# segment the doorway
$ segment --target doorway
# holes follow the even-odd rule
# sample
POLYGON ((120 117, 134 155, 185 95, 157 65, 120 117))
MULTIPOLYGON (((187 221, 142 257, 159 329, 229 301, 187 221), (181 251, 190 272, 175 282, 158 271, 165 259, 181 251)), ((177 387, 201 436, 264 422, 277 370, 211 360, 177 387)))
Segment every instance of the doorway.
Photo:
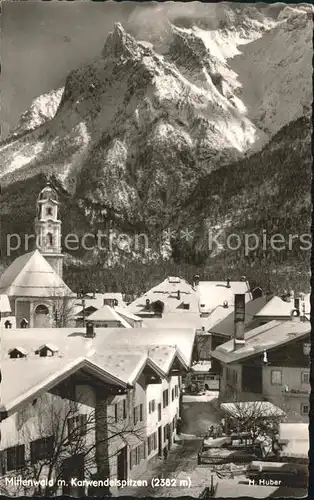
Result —
POLYGON ((50 319, 49 310, 47 306, 43 304, 42 305, 38 305, 35 310, 34 317, 34 327, 37 328, 48 328, 50 325, 50 319))
POLYGON ((126 446, 120 450, 119 451, 117 457, 117 477, 118 481, 128 480, 127 479, 128 474, 127 467, 127 446, 126 446))
POLYGON ((78 486, 71 484, 71 479, 75 478, 79 480, 84 480, 84 455, 75 455, 63 461, 62 468, 62 478, 65 482, 62 488, 62 495, 69 495, 75 497, 80 497, 85 496, 85 490, 84 486, 78 486))
POLYGON ((162 455, 162 428, 160 425, 158 428, 158 454, 160 458, 162 455))

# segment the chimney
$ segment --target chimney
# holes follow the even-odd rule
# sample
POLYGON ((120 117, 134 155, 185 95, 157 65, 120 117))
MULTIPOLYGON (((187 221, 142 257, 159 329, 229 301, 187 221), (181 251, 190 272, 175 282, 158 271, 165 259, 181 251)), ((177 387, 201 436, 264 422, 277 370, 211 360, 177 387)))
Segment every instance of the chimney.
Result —
POLYGON ((193 286, 194 288, 198 286, 200 281, 200 277, 197 273, 197 275, 194 275, 193 280, 193 286))
POLYGON ((96 292, 94 289, 93 294, 93 298, 94 300, 96 296, 96 292))
POLYGON ((294 309, 298 310, 299 312, 300 310, 300 299, 299 297, 295 297, 294 300, 294 309))
POLYGON ((234 349, 242 348, 245 343, 244 336, 245 314, 245 294, 235 294, 234 299, 234 349))
POLYGON ((150 298, 149 300, 147 297, 146 302, 145 308, 149 310, 150 308, 150 298))
POLYGON ((299 310, 295 308, 296 309, 292 309, 290 316, 291 316, 291 321, 300 321, 302 319, 300 315, 300 310, 299 310))
POLYGON ((226 285, 227 288, 230 288, 230 283, 231 279, 228 277, 226 280, 227 284, 226 285))
POLYGON ((271 290, 269 289, 268 289, 265 294, 266 302, 268 302, 273 298, 273 294, 271 290))
POLYGON ((180 291, 179 289, 177 292, 177 299, 180 300, 181 296, 180 291))
POLYGON ((86 325, 86 328, 85 337, 89 338, 93 338, 95 337, 94 324, 90 322, 89 321, 86 325))

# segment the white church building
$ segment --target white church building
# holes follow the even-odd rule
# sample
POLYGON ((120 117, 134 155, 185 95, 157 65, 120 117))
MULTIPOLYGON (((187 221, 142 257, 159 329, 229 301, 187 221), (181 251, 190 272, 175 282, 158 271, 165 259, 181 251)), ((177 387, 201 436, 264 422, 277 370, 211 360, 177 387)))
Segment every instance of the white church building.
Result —
POLYGON ((64 302, 75 297, 73 293, 63 280, 63 256, 61 246, 61 221, 59 217, 59 201, 57 193, 48 183, 40 193, 37 200, 37 212, 35 223, 36 249, 33 251, 19 257, 4 271, 0 278, 0 294, 8 297, 12 313, 15 317, 17 327, 31 327, 29 328, 56 326, 58 315, 64 307, 64 302))

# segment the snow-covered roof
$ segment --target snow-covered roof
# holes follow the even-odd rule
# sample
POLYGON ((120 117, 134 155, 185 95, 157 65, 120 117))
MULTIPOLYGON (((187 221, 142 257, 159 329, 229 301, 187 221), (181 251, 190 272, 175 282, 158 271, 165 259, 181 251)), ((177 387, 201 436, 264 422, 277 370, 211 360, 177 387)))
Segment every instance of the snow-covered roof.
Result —
POLYGON ((0 292, 9 296, 21 297, 25 296, 30 297, 52 297, 73 296, 72 292, 62 279, 50 265, 42 254, 37 250, 19 257, 7 268, 0 278, 0 292))
MULTIPOLYGON (((206 331, 209 331, 209 333, 214 333, 223 336, 230 337, 234 332, 234 305, 230 305, 227 309, 220 308, 215 310, 225 311, 226 315, 218 321, 211 321, 212 314, 209 318, 204 318, 204 323, 206 331), (209 320, 207 326, 205 320, 207 319, 209 320)), ((251 329, 254 321, 254 315, 264 306, 266 302, 266 298, 264 296, 250 301, 245 304, 245 327, 248 328, 250 324, 252 324, 251 329)))
POLYGON ((25 348, 18 346, 15 347, 8 350, 8 354, 10 354, 15 351, 17 351, 24 355, 25 357, 28 353, 27 350, 25 348))
POLYGON ((209 372, 211 369, 211 365, 212 365, 211 361, 201 361, 197 363, 192 365, 191 370, 194 372, 209 372))
POLYGON ((27 357, 20 360, 6 360, 1 363, 2 380, 1 387, 1 395, 0 412, 12 414, 22 406, 31 401, 39 395, 50 390, 71 375, 81 369, 108 384, 115 384, 122 389, 127 387, 127 383, 107 371, 96 363, 83 357, 76 357, 71 359, 58 357, 30 359, 27 357))
POLYGON ((133 320, 133 321, 142 322, 142 318, 139 317, 133 314, 125 307, 123 307, 115 306, 114 309, 117 314, 125 318, 133 320))
POLYGON ((233 339, 219 346, 211 353, 212 357, 226 363, 238 362, 252 356, 258 355, 262 353, 266 350, 268 351, 275 348, 306 337, 310 334, 311 328, 310 322, 306 321, 301 321, 299 317, 294 321, 283 320, 281 321, 273 321, 249 331, 244 334, 245 341, 242 347, 238 347, 235 351, 233 339))
POLYGON ((148 291, 143 295, 131 303, 128 307, 129 311, 136 315, 147 312, 146 302, 148 299, 151 303, 158 300, 164 302, 164 314, 176 312, 180 312, 182 315, 186 315, 192 312, 199 312, 198 295, 197 291, 184 279, 177 277, 168 277, 162 282, 148 291), (184 309, 184 304, 189 304, 189 309, 184 309))
POLYGON ((230 281, 228 287, 226 281, 200 281, 198 286, 200 309, 201 313, 209 313, 213 312, 215 308, 223 306, 224 303, 227 303, 229 307, 234 305, 234 294, 245 294, 245 300, 246 302, 252 299, 248 282, 246 281, 230 281))
POLYGON ((283 446, 281 452, 281 457, 302 457, 307 458, 309 450, 309 425, 305 423, 281 423, 279 427, 279 439, 283 446))
POLYGON ((52 352, 58 352, 59 350, 59 349, 56 345, 49 343, 45 344, 43 344, 38 347, 35 352, 36 353, 38 353, 44 349, 47 349, 51 351, 52 352))
MULTIPOLYGON (((294 308, 294 304, 293 300, 291 301, 283 301, 279 296, 274 296, 260 311, 256 313, 256 317, 260 318, 267 317, 274 317, 272 318, 281 317, 285 317, 289 318, 291 316, 291 312, 294 308)), ((302 315, 303 303, 305 307, 305 315, 309 320, 310 310, 311 309, 310 302, 310 294, 304 295, 304 300, 300 300, 300 311, 302 315)))
POLYGON ((105 305, 88 316, 88 321, 95 322, 107 322, 109 323, 113 321, 118 322, 125 328, 129 328, 131 327, 129 323, 122 317, 121 317, 115 309, 107 305, 105 305))

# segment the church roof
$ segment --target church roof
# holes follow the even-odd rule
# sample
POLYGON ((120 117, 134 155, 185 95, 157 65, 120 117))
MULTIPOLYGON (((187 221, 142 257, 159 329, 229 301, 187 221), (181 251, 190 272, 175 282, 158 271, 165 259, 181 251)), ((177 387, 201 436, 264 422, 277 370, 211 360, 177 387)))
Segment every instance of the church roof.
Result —
POLYGON ((0 293, 10 296, 21 297, 43 297, 66 296, 71 296, 72 292, 59 275, 54 270, 39 251, 36 250, 19 257, 7 268, 0 278, 0 293))
POLYGON ((58 196, 55 190, 55 188, 54 190, 48 182, 47 185, 43 188, 38 197, 38 200, 44 201, 51 200, 57 202, 58 202, 58 196))

